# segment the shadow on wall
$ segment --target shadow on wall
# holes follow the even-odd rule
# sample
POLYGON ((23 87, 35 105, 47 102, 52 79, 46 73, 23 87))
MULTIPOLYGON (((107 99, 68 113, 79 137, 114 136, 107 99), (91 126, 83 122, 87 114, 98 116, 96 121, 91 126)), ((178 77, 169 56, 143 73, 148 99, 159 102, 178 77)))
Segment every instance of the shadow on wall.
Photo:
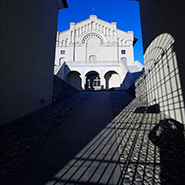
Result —
POLYGON ((159 104, 155 104, 155 105, 147 107, 138 107, 135 111, 135 113, 160 113, 160 109, 159 104))
POLYGON ((135 82, 144 72, 144 67, 143 70, 140 72, 131 73, 134 79, 135 82))
POLYGON ((128 89, 131 84, 133 84, 134 80, 130 72, 127 72, 127 73, 122 83, 121 84, 122 89, 128 89))
POLYGON ((54 74, 53 90, 53 103, 55 103, 59 101, 64 100, 64 99, 69 97, 79 92, 78 90, 64 81, 57 76, 55 75, 54 74))
POLYGON ((183 96, 181 85, 177 60, 176 53, 174 45, 175 45, 175 40, 170 34, 166 33, 162 33, 154 39, 151 43, 147 48, 144 55, 145 65, 146 85, 147 97, 149 105, 153 105, 155 99, 160 106, 160 110, 172 118, 181 122, 185 122, 185 112, 183 96))
POLYGON ((76 71, 71 71, 67 74, 66 78, 66 82, 70 84, 72 86, 79 90, 83 89, 82 86, 82 80, 80 76, 80 73, 76 71))
POLYGON ((161 168, 160 177, 161 183, 162 185, 167 183, 167 181, 172 183, 173 184, 184 184, 185 180, 184 172, 185 162, 185 148, 184 133, 184 128, 182 124, 172 119, 163 119, 165 120, 160 120, 159 124, 158 124, 151 130, 149 134, 149 138, 155 145, 159 147, 160 151, 160 164, 161 168))
POLYGON ((146 87, 146 79, 145 81, 146 76, 144 72, 135 82, 135 83, 128 88, 127 91, 129 93, 135 97, 136 97, 142 101, 143 102, 147 104, 147 100, 146 87))
POLYGON ((154 39, 148 47, 144 54, 145 64, 145 73, 126 91, 138 98, 142 101, 147 103, 149 107, 157 103, 160 107, 160 111, 174 119, 180 122, 185 123, 185 110, 182 90, 181 85, 177 60, 176 53, 174 48, 175 40, 171 35, 167 33, 163 33, 154 39))
POLYGON ((122 89, 128 90, 129 93, 135 96, 135 85, 133 84, 144 72, 144 67, 143 70, 140 72, 133 73, 127 72, 127 73, 122 83, 121 84, 122 89))

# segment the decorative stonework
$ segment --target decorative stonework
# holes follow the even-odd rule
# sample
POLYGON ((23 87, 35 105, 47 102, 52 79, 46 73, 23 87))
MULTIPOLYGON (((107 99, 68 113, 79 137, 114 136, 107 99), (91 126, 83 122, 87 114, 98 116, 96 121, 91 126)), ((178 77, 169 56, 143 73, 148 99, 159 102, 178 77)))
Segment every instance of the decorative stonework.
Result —
POLYGON ((86 43, 86 42, 89 38, 94 37, 98 38, 100 40, 101 44, 103 43, 103 39, 99 34, 95 33, 88 33, 90 34, 85 35, 82 40, 82 43, 86 43))
POLYGON ((70 23, 70 29, 60 33, 57 33, 57 41, 55 59, 55 67, 54 74, 55 74, 62 79, 79 90, 86 89, 92 89, 96 90, 101 89, 127 89, 138 77, 142 73, 143 67, 138 61, 134 63, 134 55, 133 51, 134 39, 133 31, 127 31, 127 32, 117 29, 117 22, 112 22, 110 23, 97 18, 95 15, 91 15, 89 19, 76 23, 70 23), (99 83, 96 83, 96 79, 99 79, 99 83), (61 62, 62 58, 65 62, 61 62), (59 42, 62 45, 58 45, 59 42), (124 53, 121 51, 125 51, 124 53))

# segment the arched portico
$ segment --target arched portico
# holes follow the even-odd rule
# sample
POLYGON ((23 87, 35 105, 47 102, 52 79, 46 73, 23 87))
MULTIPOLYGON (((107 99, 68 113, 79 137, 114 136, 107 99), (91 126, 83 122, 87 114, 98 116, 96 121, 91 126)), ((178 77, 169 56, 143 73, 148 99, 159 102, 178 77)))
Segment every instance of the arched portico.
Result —
POLYGON ((93 63, 90 61, 83 62, 79 61, 76 62, 65 62, 65 67, 63 67, 63 72, 61 69, 61 74, 65 74, 63 80, 67 81, 68 83, 73 84, 74 81, 78 79, 77 83, 80 84, 80 88, 78 84, 78 89, 88 89, 94 88, 95 90, 98 89, 108 89, 113 87, 117 89, 122 88, 120 84, 122 83, 125 76, 124 76, 127 72, 121 62, 120 63, 114 62, 110 63, 105 61, 97 61, 93 63), (94 82, 96 86, 96 87, 97 88, 88 86, 87 77, 90 81, 90 76, 88 75, 94 75, 97 77, 95 81, 94 82), (73 80, 71 79, 74 78, 73 80))
POLYGON ((105 81, 105 87, 106 89, 113 88, 113 87, 116 88, 120 88, 120 77, 118 73, 114 71, 109 71, 104 75, 105 81))
POLYGON ((73 86, 74 87, 79 90, 82 89, 82 81, 80 73, 76 71, 71 71, 67 74, 66 78, 66 82, 73 86))
POLYGON ((86 82, 85 85, 85 89, 87 89, 96 90, 101 89, 101 83, 100 74, 98 72, 94 71, 92 71, 88 72, 85 76, 86 80, 84 81, 86 82))

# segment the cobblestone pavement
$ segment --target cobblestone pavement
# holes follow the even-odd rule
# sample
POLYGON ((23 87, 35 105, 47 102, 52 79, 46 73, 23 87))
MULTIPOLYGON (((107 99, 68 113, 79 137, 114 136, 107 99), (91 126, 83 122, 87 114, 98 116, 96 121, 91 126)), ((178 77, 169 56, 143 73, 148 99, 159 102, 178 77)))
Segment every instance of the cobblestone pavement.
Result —
POLYGON ((113 106, 114 114, 120 113, 113 120, 116 126, 117 137, 120 159, 121 168, 123 177, 123 184, 138 184, 136 185, 145 184, 157 184, 168 185, 175 184, 181 185, 185 184, 185 149, 184 134, 183 125, 173 120, 164 120, 165 117, 158 113, 151 111, 153 110, 146 111, 145 105, 140 101, 138 99, 134 99, 130 104, 119 113, 119 109, 116 113, 116 107, 120 106, 117 104, 124 104, 120 101, 121 97, 116 101, 115 97, 119 98, 119 93, 113 93, 112 96, 114 96, 113 106))
POLYGON ((36 113, 32 116, 18 123, 11 126, 7 127, 1 129, 1 134, 0 141, 1 145, 0 172, 0 183, 6 178, 24 161, 52 134, 84 101, 91 95, 91 92, 80 92, 40 112, 36 113))
MULTIPOLYGON (((183 185, 185 181, 184 177, 185 171, 185 146, 183 129, 181 124, 177 123, 172 120, 168 121, 160 121, 166 118, 159 113, 153 112, 153 110, 147 111, 144 104, 142 102, 123 91, 111 91, 111 97, 112 107, 114 118, 108 126, 99 134, 102 134, 101 139, 93 140, 98 148, 100 142, 103 143, 108 143, 108 140, 114 136, 115 134, 117 146, 113 155, 108 157, 106 151, 103 158, 101 161, 107 169, 110 164, 114 162, 112 157, 118 150, 119 156, 119 163, 115 163, 115 168, 120 165, 122 177, 119 177, 119 184, 156 184, 169 185, 174 184, 183 185)), ((66 120, 77 107, 91 95, 91 92, 81 92, 41 112, 36 114, 30 118, 12 126, 2 130, 1 137, 1 174, 2 180, 9 176, 12 171, 16 168, 32 153, 36 150, 44 140, 66 120)), ((93 155, 95 155, 98 160, 97 149, 91 146, 83 155, 84 159, 88 154, 88 159, 96 160, 93 155)), ((97 163, 97 166, 94 166, 95 169, 91 178, 97 177, 99 183, 103 177, 98 171, 101 163, 97 163)), ((105 144, 103 150, 108 150, 109 151, 112 145, 105 144)), ((74 164, 75 166, 78 161, 77 159, 74 164)), ((83 159, 80 155, 80 161, 83 159)))

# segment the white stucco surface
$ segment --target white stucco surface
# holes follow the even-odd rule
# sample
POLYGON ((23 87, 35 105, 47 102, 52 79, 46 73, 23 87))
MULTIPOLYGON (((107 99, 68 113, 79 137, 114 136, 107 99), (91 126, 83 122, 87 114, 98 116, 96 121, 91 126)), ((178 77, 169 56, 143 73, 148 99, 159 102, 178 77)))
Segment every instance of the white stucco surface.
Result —
POLYGON ((133 83, 135 79, 131 77, 128 84, 124 82, 125 77, 128 72, 140 73, 143 69, 142 64, 138 61, 134 62, 133 48, 134 38, 132 30, 127 32, 117 29, 117 23, 115 22, 110 23, 97 18, 97 15, 90 15, 90 18, 78 23, 70 22, 70 29, 60 33, 57 31, 56 51, 55 56, 55 67, 54 72, 57 76, 71 84, 79 89, 85 89, 87 86, 87 82, 90 76, 94 75, 98 77, 100 82, 98 86, 94 85, 93 84, 93 88, 98 89, 107 89, 112 87, 122 89, 126 89, 133 83), (75 80, 76 77, 79 80, 75 80), (75 85, 76 82, 79 85, 75 85), (80 82, 82 84, 79 86, 80 82))

